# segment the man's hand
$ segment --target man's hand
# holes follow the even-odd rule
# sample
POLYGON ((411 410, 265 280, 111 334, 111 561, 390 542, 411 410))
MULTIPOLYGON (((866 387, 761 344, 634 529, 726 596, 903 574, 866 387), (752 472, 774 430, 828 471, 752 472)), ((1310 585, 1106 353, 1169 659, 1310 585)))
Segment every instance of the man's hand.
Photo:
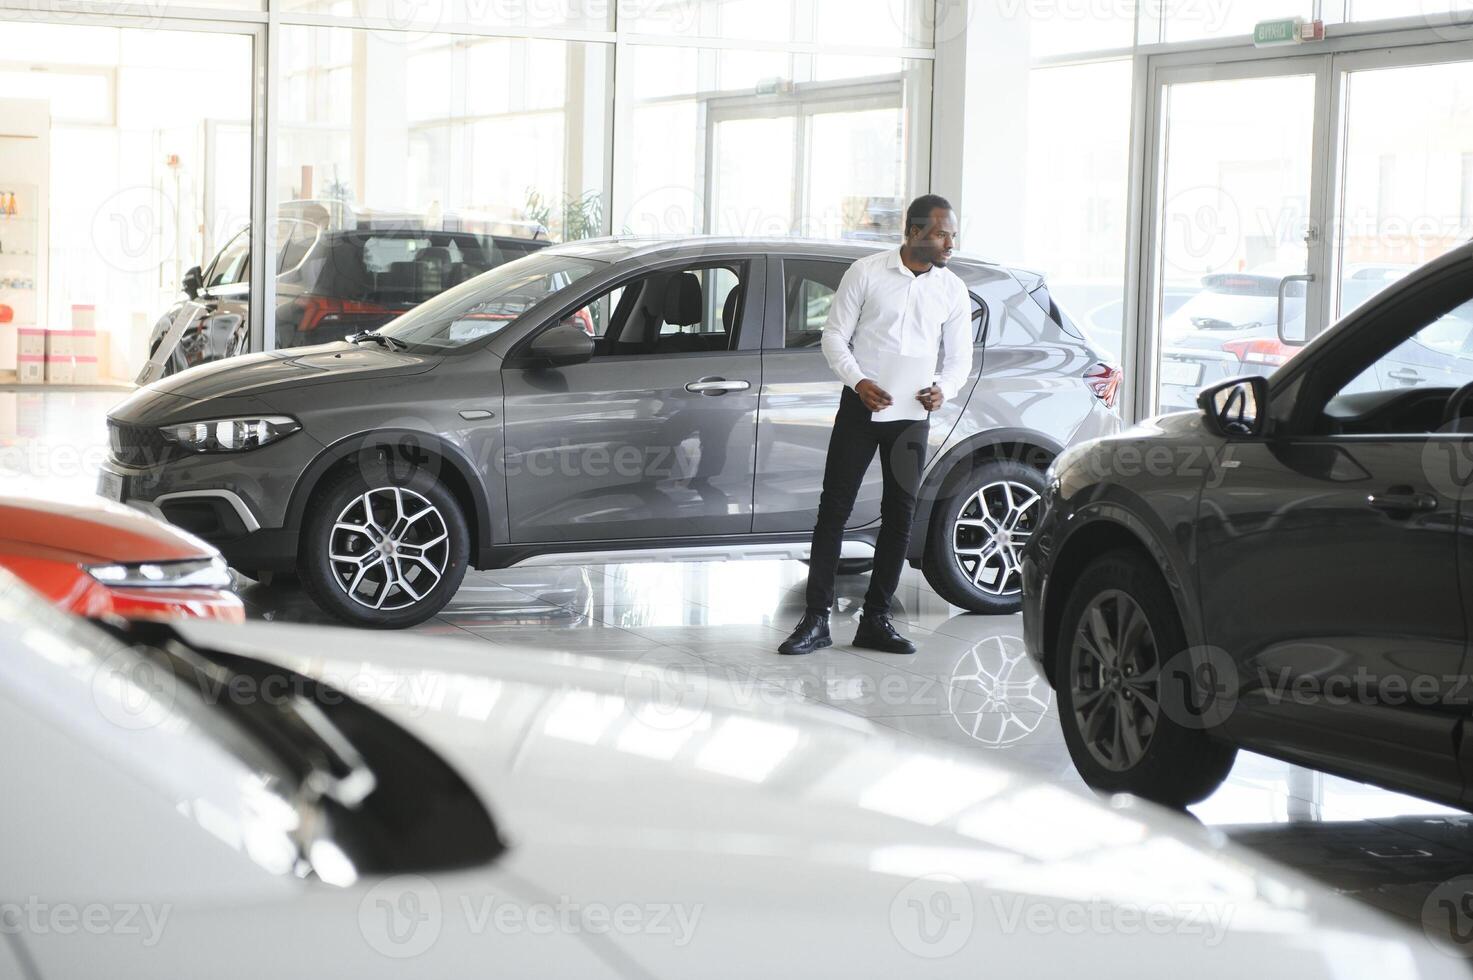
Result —
POLYGON ((864 404, 872 413, 881 411, 893 405, 893 400, 890 395, 873 381, 866 379, 860 381, 854 389, 864 404))
POLYGON ((946 399, 938 385, 933 385, 917 393, 917 399, 928 412, 934 412, 940 408, 946 399))

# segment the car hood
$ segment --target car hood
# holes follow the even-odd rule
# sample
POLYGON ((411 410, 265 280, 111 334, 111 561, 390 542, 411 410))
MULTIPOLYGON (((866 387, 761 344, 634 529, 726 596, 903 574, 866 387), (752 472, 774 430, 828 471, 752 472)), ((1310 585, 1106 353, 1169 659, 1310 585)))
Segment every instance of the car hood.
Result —
POLYGON ((440 358, 387 350, 377 344, 336 342, 330 344, 248 355, 225 359, 198 366, 155 382, 142 391, 180 397, 196 402, 224 396, 259 396, 269 401, 269 392, 288 388, 420 373, 431 370, 440 358))
MULTIPOLYGON (((510 847, 494 869, 555 902, 665 910, 659 926, 607 933, 652 976, 747 976, 763 972, 835 975, 974 975, 980 961, 1004 975, 1062 976, 1095 962, 1108 974, 1238 976, 1244 972, 1286 978, 1462 975, 1421 936, 1241 849, 1188 820, 1137 802, 1102 803, 1018 770, 929 743, 884 735, 867 721, 786 698, 778 689, 660 668, 661 660, 616 664, 557 652, 555 634, 541 650, 495 650, 429 634, 399 639, 297 626, 186 624, 191 640, 278 662, 329 681, 375 704, 445 755, 481 793, 510 847)), ((466 886, 460 875, 425 884, 448 906, 466 886)))
POLYGON ((133 509, 102 501, 77 504, 6 495, 0 497, 0 551, 34 555, 44 552, 60 559, 82 562, 130 563, 193 560, 215 555, 214 549, 195 537, 133 509))

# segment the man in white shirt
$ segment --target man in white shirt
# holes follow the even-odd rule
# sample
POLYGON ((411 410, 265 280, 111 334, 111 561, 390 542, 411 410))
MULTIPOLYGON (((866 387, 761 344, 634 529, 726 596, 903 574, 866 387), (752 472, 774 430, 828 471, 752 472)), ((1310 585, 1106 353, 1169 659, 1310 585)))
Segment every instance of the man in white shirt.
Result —
POLYGON ((845 384, 831 436, 818 517, 811 550, 805 615, 778 652, 797 656, 830 646, 829 618, 844 530, 868 466, 879 451, 883 475, 882 526, 876 545, 873 571, 854 645, 897 654, 913 654, 916 647, 896 630, 888 614, 905 558, 927 446, 929 414, 960 393, 971 372, 973 344, 970 295, 963 281, 947 268, 957 240, 957 215, 945 199, 930 194, 912 203, 907 212, 904 245, 858 260, 846 273, 834 297, 821 345, 830 367, 845 384))

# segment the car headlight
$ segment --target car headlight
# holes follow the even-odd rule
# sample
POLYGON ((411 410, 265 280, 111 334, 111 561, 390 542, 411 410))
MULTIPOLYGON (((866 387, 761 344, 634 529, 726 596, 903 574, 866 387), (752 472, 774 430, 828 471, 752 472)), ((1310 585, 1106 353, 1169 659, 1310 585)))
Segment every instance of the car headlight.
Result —
POLYGON ((198 453, 221 453, 253 450, 298 431, 301 427, 297 420, 284 416, 271 416, 224 419, 195 422, 161 427, 160 431, 166 440, 188 451, 198 453))
POLYGON ((85 569, 94 579, 109 586, 132 588, 195 588, 228 589, 232 584, 232 578, 223 559, 214 557, 193 560, 128 564, 111 564, 90 566, 85 569))

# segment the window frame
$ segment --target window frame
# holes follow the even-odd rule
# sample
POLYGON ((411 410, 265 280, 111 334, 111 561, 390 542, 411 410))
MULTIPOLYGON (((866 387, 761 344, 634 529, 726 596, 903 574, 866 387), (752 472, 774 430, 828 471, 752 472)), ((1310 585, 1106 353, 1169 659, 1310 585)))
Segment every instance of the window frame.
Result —
POLYGON ((715 267, 733 263, 745 263, 747 268, 746 296, 738 329, 736 346, 722 351, 708 351, 596 355, 589 363, 607 363, 625 360, 678 357, 718 357, 752 353, 760 350, 765 330, 770 294, 767 286, 768 262, 763 254, 749 251, 723 250, 654 259, 638 256, 621 261, 602 275, 596 283, 578 291, 574 298, 546 304, 523 315, 530 318, 534 313, 540 322, 513 341, 505 356, 505 367, 521 368, 530 362, 525 353, 538 336, 601 297, 641 279, 668 272, 715 267), (752 301, 754 297, 768 297, 768 303, 752 301))

